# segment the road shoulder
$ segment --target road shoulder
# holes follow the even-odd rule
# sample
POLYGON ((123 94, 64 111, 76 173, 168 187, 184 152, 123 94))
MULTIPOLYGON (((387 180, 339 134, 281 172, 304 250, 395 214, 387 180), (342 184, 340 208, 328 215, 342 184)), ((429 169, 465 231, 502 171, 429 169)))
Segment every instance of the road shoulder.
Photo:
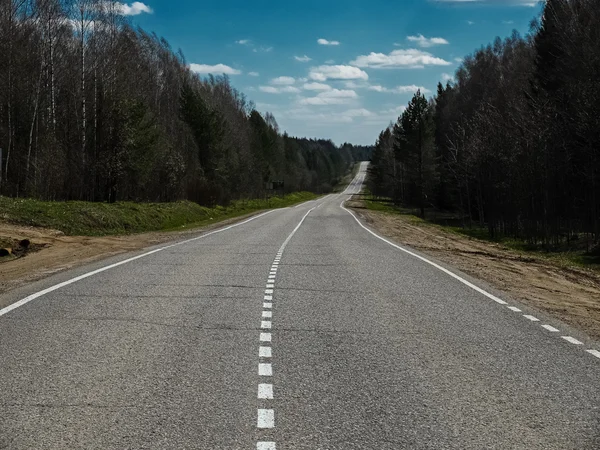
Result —
POLYGON ((449 232, 439 227, 421 225, 412 221, 406 216, 378 211, 367 210, 361 200, 355 197, 346 204, 370 227, 381 235, 401 245, 405 245, 432 256, 437 260, 486 283, 528 306, 543 312, 583 332, 594 340, 600 340, 600 300, 600 274, 583 269, 562 267, 540 258, 526 256, 500 245, 475 239, 449 232))

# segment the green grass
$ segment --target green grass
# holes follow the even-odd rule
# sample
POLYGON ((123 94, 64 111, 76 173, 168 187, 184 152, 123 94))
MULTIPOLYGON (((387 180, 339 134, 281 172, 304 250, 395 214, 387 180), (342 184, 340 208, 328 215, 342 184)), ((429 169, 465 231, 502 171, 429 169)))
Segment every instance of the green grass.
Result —
POLYGON ((187 201, 168 203, 145 203, 121 202, 112 204, 76 201, 63 202, 43 201, 32 199, 17 199, 0 197, 0 219, 16 224, 57 229, 68 235, 100 236, 107 235, 117 235, 156 231, 176 230, 201 226, 265 209, 285 207, 317 198, 316 194, 305 192, 300 192, 267 199, 237 200, 226 207, 220 206, 209 208, 187 201))
MULTIPOLYGON (((478 240, 502 245, 505 248, 519 253, 522 257, 537 258, 552 262, 562 267, 576 267, 600 270, 600 256, 592 255, 583 250, 577 249, 562 249, 551 251, 546 250, 539 246, 533 245, 524 240, 508 237, 502 237, 490 238, 487 228, 474 225, 470 228, 452 225, 445 225, 444 222, 457 222, 456 218, 448 216, 438 212, 435 220, 424 220, 417 216, 418 210, 395 206, 389 199, 373 199, 370 195, 366 195, 364 201, 366 208, 370 210, 399 215, 413 224, 441 229, 456 234, 478 240)), ((433 217, 434 212, 428 211, 425 216, 433 217)))

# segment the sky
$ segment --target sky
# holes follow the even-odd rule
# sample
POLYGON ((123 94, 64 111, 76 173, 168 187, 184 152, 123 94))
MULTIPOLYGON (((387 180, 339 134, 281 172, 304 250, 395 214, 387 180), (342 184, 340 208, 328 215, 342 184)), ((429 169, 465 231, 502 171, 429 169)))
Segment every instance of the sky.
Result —
POLYGON ((531 20, 540 15, 541 3, 534 0, 308 0, 299 1, 247 0, 208 1, 186 0, 144 0, 144 2, 122 3, 122 11, 136 24, 167 39, 174 49, 182 49, 190 68, 202 76, 228 74, 233 85, 255 103, 257 111, 273 113, 281 130, 293 136, 331 139, 336 143, 373 144, 382 129, 397 118, 416 90, 420 88, 427 96, 433 95, 438 82, 451 80, 463 57, 494 40, 496 36, 507 37, 515 30, 523 34, 528 33, 531 20))

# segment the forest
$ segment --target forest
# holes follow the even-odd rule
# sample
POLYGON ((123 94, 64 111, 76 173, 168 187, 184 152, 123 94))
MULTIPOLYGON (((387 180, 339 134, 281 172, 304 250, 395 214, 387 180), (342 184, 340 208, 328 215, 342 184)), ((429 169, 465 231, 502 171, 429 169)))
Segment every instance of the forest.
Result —
POLYGON ((600 227, 600 49, 600 11, 597 0, 548 0, 539 18, 533 21, 528 35, 523 37, 516 32, 504 40, 499 38, 465 58, 457 71, 453 82, 438 85, 437 94, 429 101, 418 91, 396 123, 381 132, 375 147, 369 180, 369 189, 374 196, 390 198, 398 205, 417 209, 422 217, 439 212, 453 213, 465 227, 484 227, 491 238, 503 236, 518 238, 546 248, 556 248, 575 242, 583 243, 590 251, 598 250, 600 227))
POLYGON ((339 147, 327 140, 298 139, 280 132, 275 118, 269 113, 261 115, 244 95, 233 87, 226 76, 202 78, 191 72, 181 51, 174 51, 166 40, 131 25, 119 9, 119 3, 105 0, 4 0, 0 5, 0 195, 48 200, 81 200, 102 202, 129 201, 148 201, 159 202, 186 199, 205 205, 226 204, 231 200, 264 196, 267 182, 284 181, 285 192, 303 191, 327 193, 350 169, 355 160, 369 159, 371 148, 345 144, 339 147))

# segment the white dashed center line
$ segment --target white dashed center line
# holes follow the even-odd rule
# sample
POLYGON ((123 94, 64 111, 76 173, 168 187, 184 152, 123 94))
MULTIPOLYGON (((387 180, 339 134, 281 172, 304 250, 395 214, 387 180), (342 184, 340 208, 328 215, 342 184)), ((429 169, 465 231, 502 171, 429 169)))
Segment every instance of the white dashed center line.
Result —
POLYGON ((258 370, 259 376, 272 376, 272 365, 269 363, 259 363, 259 367, 258 370))
POLYGON ((261 399, 273 399, 274 395, 273 394, 273 385, 271 384, 266 384, 262 383, 258 385, 258 398, 261 399))
POLYGON ((556 328, 550 325, 544 324, 546 325, 542 325, 542 327, 549 331, 553 332, 557 332, 560 331, 556 328))
MULTIPOLYGON (((292 232, 286 239, 278 251, 273 261, 267 278, 267 282, 265 286, 263 308, 261 315, 261 330, 270 330, 272 326, 275 284, 279 265, 285 248, 293 236, 300 227, 308 215, 315 208, 311 208, 304 216, 292 232)), ((275 412, 271 404, 274 397, 272 383, 258 382, 257 398, 259 402, 259 406, 257 410, 257 428, 260 430, 267 430, 275 427, 275 412)), ((268 332, 260 332, 259 361, 270 360, 272 357, 272 347, 266 343, 272 343, 272 334, 268 332)), ((258 373, 259 377, 273 377, 273 368, 271 363, 258 362, 258 373)), ((256 445, 257 450, 276 450, 276 443, 272 441, 258 441, 256 445)))
POLYGON ((524 315, 522 316, 533 322, 539 322, 539 319, 531 315, 524 315))
POLYGON ((257 427, 261 429, 268 428, 274 428, 274 409, 259 409, 258 412, 257 423, 257 427))
POLYGON ((521 309, 518 308, 513 306, 510 306, 507 308, 515 312, 522 312, 521 309))
POLYGON ((578 345, 582 345, 584 344, 580 341, 570 336, 561 336, 563 339, 573 344, 578 345))

